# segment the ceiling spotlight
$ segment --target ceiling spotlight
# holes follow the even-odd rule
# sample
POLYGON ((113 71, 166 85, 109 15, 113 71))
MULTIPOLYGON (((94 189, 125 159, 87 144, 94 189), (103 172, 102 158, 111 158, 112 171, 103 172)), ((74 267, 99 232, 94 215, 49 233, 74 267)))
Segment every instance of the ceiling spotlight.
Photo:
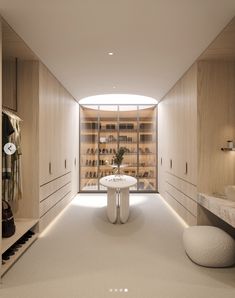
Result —
POLYGON ((109 52, 108 54, 109 56, 113 56, 115 54, 113 52, 109 52))
POLYGON ((116 86, 113 86, 113 89, 116 89, 116 86))

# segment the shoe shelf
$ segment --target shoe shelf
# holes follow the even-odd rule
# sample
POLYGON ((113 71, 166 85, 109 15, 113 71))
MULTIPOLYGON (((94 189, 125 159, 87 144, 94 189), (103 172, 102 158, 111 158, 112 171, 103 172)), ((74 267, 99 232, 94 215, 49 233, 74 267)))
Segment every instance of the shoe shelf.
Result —
MULTIPOLYGON (((19 246, 17 243, 15 244, 17 248, 16 249, 13 256, 12 254, 9 259, 10 260, 3 260, 2 258, 1 276, 2 277, 10 268, 22 255, 36 240, 38 237, 38 233, 36 233, 30 237, 24 244, 19 246)), ((13 247, 12 249, 14 249, 14 244, 13 247)))
POLYGON ((1 276, 6 273, 6 272, 18 259, 26 250, 38 237, 37 228, 38 219, 19 218, 21 219, 15 219, 15 223, 16 229, 15 234, 8 238, 2 238, 2 244, 1 251, 2 259, 1 276))
POLYGON ((81 125, 80 140, 80 191, 104 190, 99 183, 100 178, 114 173, 112 166, 117 149, 121 147, 126 147, 128 151, 125 153, 123 162, 126 166, 121 170, 121 174, 129 175, 137 178, 138 182, 132 189, 136 191, 146 189, 155 192, 157 189, 157 142, 156 144, 157 135, 156 124, 157 120, 155 107, 150 108, 148 107, 142 110, 136 105, 133 111, 127 111, 120 106, 115 110, 104 110, 100 105, 98 110, 87 107, 80 107, 80 121, 81 125))
POLYGON ((18 240, 29 230, 33 227, 38 223, 38 220, 36 219, 30 219, 23 218, 19 219, 15 219, 15 222, 16 230, 14 235, 8 238, 2 238, 2 243, 1 252, 2 254, 9 248, 18 240))

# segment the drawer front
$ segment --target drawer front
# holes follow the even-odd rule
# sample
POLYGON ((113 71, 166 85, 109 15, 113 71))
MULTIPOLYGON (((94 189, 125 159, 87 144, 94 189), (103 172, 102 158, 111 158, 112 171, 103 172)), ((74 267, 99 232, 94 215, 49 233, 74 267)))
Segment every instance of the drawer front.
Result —
POLYGON ((196 225, 197 223, 197 218, 186 209, 167 192, 166 193, 164 198, 169 205, 182 217, 187 224, 191 226, 192 225, 196 225))
POLYGON ((71 182, 67 183, 69 184, 66 184, 57 191, 52 194, 48 197, 44 199, 44 200, 40 202, 40 217, 41 217, 49 210, 61 200, 69 193, 71 193, 71 182))
POLYGON ((169 173, 166 173, 165 175, 167 184, 169 184, 171 185, 179 191, 187 196, 191 198, 196 202, 197 202, 197 188, 196 186, 181 179, 176 176, 169 173))
POLYGON ((41 233, 50 223, 69 203, 72 199, 72 197, 71 192, 70 192, 60 201, 51 209, 43 216, 40 218, 39 225, 39 229, 41 233))
POLYGON ((62 187, 67 184, 71 182, 71 172, 68 173, 44 185, 40 187, 40 197, 39 195, 40 202, 44 200, 44 199, 48 197, 57 191, 62 187))
POLYGON ((191 198, 187 196, 183 193, 181 192, 176 188, 170 184, 168 183, 166 183, 166 192, 171 195, 174 199, 186 209, 195 216, 197 216, 197 203, 191 198))

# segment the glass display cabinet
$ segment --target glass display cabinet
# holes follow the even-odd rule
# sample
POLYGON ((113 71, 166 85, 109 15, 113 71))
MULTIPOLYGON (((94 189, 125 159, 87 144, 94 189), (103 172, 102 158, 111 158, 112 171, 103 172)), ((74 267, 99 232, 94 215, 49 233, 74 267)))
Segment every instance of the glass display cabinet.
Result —
POLYGON ((126 151, 123 161, 121 171, 122 174, 129 175, 137 178, 138 184, 130 189, 134 192, 157 192, 157 107, 152 105, 151 106, 145 105, 86 105, 80 107, 80 192, 101 192, 106 189, 99 184, 99 178, 109 175, 114 174, 115 170, 113 166, 114 162, 114 157, 119 147, 125 147, 126 151))

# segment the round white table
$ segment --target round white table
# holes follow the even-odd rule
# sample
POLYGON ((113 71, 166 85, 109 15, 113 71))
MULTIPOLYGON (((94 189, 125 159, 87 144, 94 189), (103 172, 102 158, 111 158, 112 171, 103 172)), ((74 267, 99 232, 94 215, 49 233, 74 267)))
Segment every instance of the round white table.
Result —
POLYGON ((129 188, 137 183, 137 179, 133 177, 125 175, 110 175, 104 177, 100 179, 100 184, 107 187, 107 213, 109 221, 113 223, 117 222, 119 217, 121 223, 125 223, 128 219, 129 215, 129 188))

